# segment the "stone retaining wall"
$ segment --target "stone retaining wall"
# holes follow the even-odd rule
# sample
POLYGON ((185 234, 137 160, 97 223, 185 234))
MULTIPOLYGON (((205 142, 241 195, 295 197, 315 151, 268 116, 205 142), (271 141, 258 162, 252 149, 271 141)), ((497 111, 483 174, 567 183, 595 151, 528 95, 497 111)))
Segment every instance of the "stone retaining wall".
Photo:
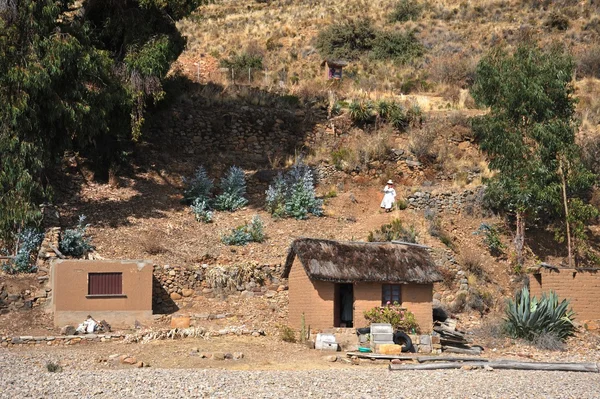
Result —
POLYGON ((217 106, 209 107, 197 105, 191 102, 163 112, 149 121, 147 128, 153 136, 163 140, 169 140, 171 146, 180 150, 182 155, 188 156, 217 157, 221 161, 234 161, 237 165, 258 164, 265 164, 274 158, 294 154, 294 150, 311 142, 314 135, 311 122, 314 118, 310 111, 299 110, 293 111, 284 109, 249 106, 217 106))
POLYGON ((224 297, 234 294, 239 294, 246 297, 261 296, 271 296, 275 292, 287 289, 287 285, 280 277, 282 269, 280 265, 252 265, 252 276, 248 276, 243 283, 234 287, 213 287, 209 281, 210 270, 219 266, 204 264, 203 265, 185 266, 154 265, 153 296, 153 308, 155 312, 166 313, 174 311, 192 301, 197 297, 205 297, 209 298, 224 297))
POLYGON ((4 347, 33 345, 38 346, 44 345, 51 346, 85 344, 91 342, 111 342, 120 341, 126 336, 119 334, 87 334, 85 335, 46 336, 28 336, 6 337, 0 337, 0 346, 4 347))
POLYGON ((437 212, 445 212, 454 214, 458 214, 464 212, 473 213, 474 209, 480 207, 485 187, 480 187, 474 190, 466 190, 459 192, 443 191, 445 192, 428 191, 424 190, 415 192, 407 197, 407 203, 409 209, 422 210, 430 209, 437 212))

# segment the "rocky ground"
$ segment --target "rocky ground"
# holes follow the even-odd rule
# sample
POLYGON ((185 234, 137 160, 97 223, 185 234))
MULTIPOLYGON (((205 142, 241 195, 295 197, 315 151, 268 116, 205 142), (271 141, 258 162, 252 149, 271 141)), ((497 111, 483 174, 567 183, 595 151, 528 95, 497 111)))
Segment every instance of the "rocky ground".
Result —
POLYGON ((78 367, 65 367, 64 371, 52 373, 47 371, 45 364, 53 356, 41 351, 16 351, 2 350, 0 354, 0 398, 20 398, 87 397, 126 398, 134 397, 161 398, 190 397, 245 398, 251 397, 272 398, 338 397, 349 398, 483 398, 597 398, 600 384, 600 374, 586 373, 502 371, 471 370, 390 372, 383 363, 378 367, 348 367, 311 370, 254 370, 138 368, 94 370, 97 366, 92 359, 87 362, 82 358, 78 367))
MULTIPOLYGON (((103 398, 155 397, 276 398, 332 397, 355 398, 597 398, 600 377, 598 373, 486 370, 409 371, 388 371, 386 361, 360 361, 358 366, 343 360, 344 353, 338 353, 337 361, 332 362, 329 353, 311 350, 302 345, 285 343, 274 337, 218 337, 207 339, 194 339, 155 341, 145 344, 114 343, 79 345, 68 347, 23 347, 0 350, 0 398, 98 397, 103 398), (61 367, 59 372, 49 372, 47 366, 50 361, 61 367), (236 353, 239 360, 223 359, 222 354, 236 353), (135 367, 142 362, 150 367, 135 367)), ((586 351, 554 352, 535 352, 530 361, 600 362, 600 351, 588 347, 586 351)), ((500 350, 502 358, 525 361, 521 356, 525 349, 516 345, 510 351, 500 350)), ((490 357, 501 356, 490 353, 490 357)))

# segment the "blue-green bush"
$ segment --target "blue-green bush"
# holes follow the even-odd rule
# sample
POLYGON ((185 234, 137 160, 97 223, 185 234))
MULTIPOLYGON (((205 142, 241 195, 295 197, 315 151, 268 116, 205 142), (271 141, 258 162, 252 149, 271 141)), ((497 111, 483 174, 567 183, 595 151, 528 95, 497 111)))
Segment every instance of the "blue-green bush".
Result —
POLYGON ((266 238, 264 231, 264 224, 258 215, 255 215, 249 224, 245 224, 232 229, 231 233, 222 236, 221 240, 224 244, 242 246, 252 242, 263 242, 266 238))
POLYGON ((210 209, 207 199, 196 198, 190 207, 195 216, 195 219, 199 222, 210 223, 213 219, 213 213, 210 209))
POLYGON ((244 171, 240 168, 236 166, 232 166, 220 183, 220 187, 223 193, 216 197, 214 204, 215 209, 222 211, 234 211, 241 208, 249 202, 245 197, 246 193, 246 184, 244 171))
POLYGON ((186 186, 184 190, 184 201, 189 204, 193 203, 197 198, 209 200, 211 196, 211 192, 214 184, 212 179, 209 178, 204 166, 199 166, 195 172, 194 176, 190 179, 183 178, 183 181, 186 186))
POLYGON ((36 230, 31 228, 27 228, 21 232, 18 236, 19 247, 13 260, 12 258, 8 263, 3 266, 3 270, 9 274, 24 273, 31 273, 36 271, 37 269, 35 265, 35 253, 42 241, 44 235, 36 230))
POLYGON ((287 173, 285 176, 279 174, 275 179, 266 192, 266 208, 273 216, 280 217, 293 217, 297 219, 306 219, 310 213, 316 216, 322 216, 322 200, 316 198, 314 183, 314 178, 310 167, 299 161, 287 173))
POLYGON ((74 229, 67 229, 63 234, 59 246, 60 251, 66 256, 81 257, 94 248, 91 243, 91 238, 85 236, 89 224, 85 224, 86 217, 84 215, 80 215, 78 221, 77 227, 74 229))

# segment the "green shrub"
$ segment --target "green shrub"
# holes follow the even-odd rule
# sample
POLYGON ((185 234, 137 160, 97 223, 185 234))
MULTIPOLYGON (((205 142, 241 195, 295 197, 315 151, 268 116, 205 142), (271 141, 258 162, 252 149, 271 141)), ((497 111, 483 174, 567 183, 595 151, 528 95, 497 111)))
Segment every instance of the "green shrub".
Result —
POLYGON ((568 17, 553 10, 549 15, 545 23, 545 25, 551 29, 554 29, 558 30, 563 31, 568 29, 570 24, 568 17))
POLYGON ((86 218, 84 215, 80 215, 78 221, 77 227, 74 229, 67 229, 63 234, 59 246, 60 251, 66 256, 81 257, 94 248, 91 244, 91 238, 85 237, 87 228, 89 227, 89 224, 84 224, 86 218))
POLYGON ((234 55, 230 58, 226 59, 222 59, 220 62, 220 66, 226 68, 233 69, 237 73, 243 76, 247 74, 249 69, 263 70, 263 57, 258 54, 250 54, 245 52, 243 53, 234 55))
POLYGON ((344 170, 344 164, 348 162, 353 156, 352 151, 347 148, 342 147, 336 150, 332 151, 331 155, 332 161, 335 167, 339 170, 344 170))
POLYGON ((235 166, 231 166, 227 174, 221 181, 220 186, 223 193, 216 197, 214 205, 215 209, 222 211, 234 211, 241 208, 247 204, 248 200, 244 197, 246 194, 246 184, 244 171, 240 168, 235 166))
POLYGON ((413 313, 400 306, 398 302, 391 304, 388 302, 387 306, 375 307, 363 313, 365 319, 371 323, 390 323, 395 330, 400 330, 406 332, 419 332, 419 326, 413 313))
POLYGON ((403 22, 411 20, 415 21, 420 17, 423 7, 419 2, 411 0, 400 0, 396 5, 390 17, 390 22, 403 22))
POLYGON ((249 224, 244 224, 233 229, 229 235, 222 235, 221 240, 224 244, 229 245, 243 246, 251 242, 265 242, 264 224, 258 215, 255 215, 249 224))
POLYGON ((195 218, 198 222, 209 223, 213 221, 213 213, 210 209, 207 199, 196 198, 190 207, 192 211, 195 216, 195 218))
POLYGON ((27 228, 18 235, 18 240, 19 246, 15 257, 2 267, 6 273, 12 274, 21 273, 31 273, 37 270, 35 263, 36 252, 42 241, 44 235, 36 230, 31 228, 27 228))
POLYGON ((286 173, 285 178, 281 173, 277 176, 266 192, 266 208, 273 216, 280 217, 293 217, 297 219, 306 219, 310 213, 316 216, 322 216, 322 200, 316 198, 313 175, 310 167, 299 161, 286 173))
POLYGON ((331 25, 318 33, 315 45, 320 54, 324 58, 330 58, 352 60, 358 59, 363 54, 371 50, 377 35, 377 32, 369 19, 359 19, 331 25))
POLYGON ((398 199, 396 202, 396 208, 399 210, 403 210, 407 209, 408 205, 407 201, 403 199, 398 199))
POLYGON ((441 220, 438 215, 436 211, 430 209, 426 209, 424 213, 425 219, 429 222, 428 231, 431 236, 437 238, 445 245, 450 249, 454 249, 454 244, 451 237, 448 234, 443 228, 441 224, 441 220))
POLYGON ((531 341, 542 334, 551 334, 562 341, 568 337, 574 335, 576 329, 573 323, 575 313, 569 308, 570 302, 565 299, 560 302, 557 294, 552 291, 548 294, 543 294, 539 300, 535 297, 530 297, 529 288, 525 287, 516 295, 515 300, 510 299, 505 312, 505 328, 508 335, 514 338, 521 338, 531 341))
POLYGON ((187 186, 184 191, 184 201, 189 204, 193 203, 197 198, 204 199, 209 201, 213 187, 213 180, 209 178, 207 173, 203 166, 199 166, 195 172, 194 176, 190 179, 183 179, 184 184, 187 186))
POLYGON ((382 225, 381 228, 370 232, 367 239, 370 242, 378 242, 401 241, 411 243, 417 243, 417 233, 415 227, 412 225, 407 228, 404 227, 400 219, 396 218, 391 221, 391 223, 382 225))
POLYGON ((378 60, 392 60, 402 64, 406 63, 414 59, 422 56, 424 52, 424 47, 415 36, 413 32, 380 32, 374 41, 371 53, 371 57, 378 60))
POLYGON ((483 239, 485 244, 490 252, 491 255, 496 256, 501 255, 505 247, 500 240, 500 236, 498 231, 496 227, 492 225, 486 223, 482 223, 478 229, 474 234, 481 234, 485 237, 483 239))
POLYGON ((390 110, 388 122, 395 128, 401 131, 405 130, 409 127, 410 123, 410 119, 405 110, 402 106, 394 104, 395 106, 390 110))
POLYGON ((488 248, 491 255, 496 256, 500 256, 505 246, 500 239, 500 234, 497 228, 493 226, 486 223, 482 223, 474 234, 483 234, 483 241, 488 248))
POLYGON ((354 100, 348 105, 349 113, 350 117, 353 122, 361 124, 363 123, 367 123, 373 120, 374 114, 374 107, 372 101, 358 100, 354 100))
POLYGON ((46 368, 48 372, 52 372, 52 373, 56 372, 60 372, 62 371, 62 367, 57 363, 50 361, 46 363, 46 368))
POLYGON ((280 325, 279 328, 279 334, 281 339, 285 342, 292 343, 296 343, 297 341, 296 334, 295 330, 290 327, 286 325, 280 325))

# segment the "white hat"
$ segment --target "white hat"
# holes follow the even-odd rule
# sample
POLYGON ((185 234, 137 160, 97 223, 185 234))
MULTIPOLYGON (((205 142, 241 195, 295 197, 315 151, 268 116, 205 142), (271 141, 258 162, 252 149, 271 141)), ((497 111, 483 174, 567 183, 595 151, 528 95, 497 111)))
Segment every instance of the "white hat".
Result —
POLYGON ((392 180, 391 179, 387 181, 387 184, 394 184, 392 180))

